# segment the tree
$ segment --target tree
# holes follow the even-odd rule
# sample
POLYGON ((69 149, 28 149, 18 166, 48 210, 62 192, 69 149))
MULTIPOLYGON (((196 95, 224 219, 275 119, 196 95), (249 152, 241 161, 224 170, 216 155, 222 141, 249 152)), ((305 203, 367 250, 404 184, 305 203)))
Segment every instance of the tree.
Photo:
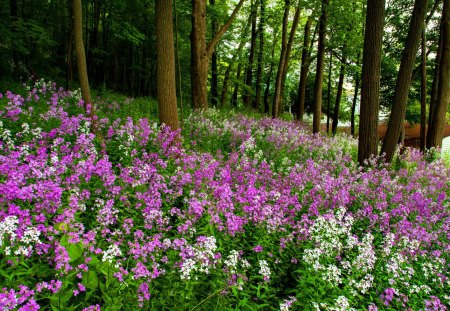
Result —
POLYGON ((440 42, 441 48, 439 78, 436 103, 433 112, 431 126, 429 126, 427 148, 436 147, 442 146, 443 132, 445 125, 446 112, 448 108, 450 97, 450 0, 443 0, 443 11, 442 15, 440 37, 441 37, 440 42))
POLYGON ((76 52, 79 81, 81 89, 82 97, 84 103, 84 107, 88 116, 90 117, 92 121, 91 129, 95 134, 97 131, 97 123, 95 117, 95 109, 92 103, 89 84, 86 61, 86 57, 85 52, 83 41, 82 18, 82 11, 81 0, 73 0, 73 15, 74 27, 73 25, 74 33, 74 43, 76 52))
POLYGON ((239 2, 226 22, 213 37, 207 45, 206 39, 206 2, 203 0, 192 0, 192 17, 191 15, 192 27, 190 40, 191 42, 191 86, 193 109, 204 109, 208 107, 207 100, 207 84, 209 61, 216 46, 222 36, 230 26, 245 0, 240 0, 239 2))
POLYGON ((362 81, 359 132, 358 157, 358 162, 361 164, 372 156, 377 154, 377 133, 379 106, 380 80, 381 68, 381 57, 385 7, 385 0, 369 0, 367 4, 366 23, 363 54, 362 81))
POLYGON ((302 51, 301 68, 297 99, 296 104, 297 120, 303 121, 303 117, 305 109, 305 96, 307 76, 309 71, 310 61, 310 53, 311 51, 310 42, 315 41, 310 39, 310 34, 311 26, 313 21, 313 17, 309 16, 305 25, 304 32, 304 38, 302 51))
POLYGON ((278 117, 278 108, 281 95, 277 95, 281 93, 281 80, 282 82, 281 76, 284 65, 285 58, 287 50, 287 34, 288 22, 290 6, 290 0, 285 0, 285 2, 282 26, 282 31, 281 50, 275 86, 275 93, 273 102, 272 113, 272 117, 278 117))
POLYGON ((284 88, 285 79, 287 72, 289 64, 290 57, 297 27, 299 22, 301 9, 301 4, 300 0, 295 10, 294 17, 292 23, 288 41, 287 40, 287 21, 289 14, 290 4, 290 0, 285 0, 285 11, 283 19, 283 29, 282 48, 277 75, 275 83, 275 92, 273 104, 273 109, 272 113, 273 117, 277 117, 280 112, 282 104, 282 99, 284 88))
POLYGON ((427 77, 426 70, 426 31, 424 26, 422 33, 422 41, 421 46, 422 44, 421 57, 421 103, 420 138, 420 149, 422 152, 425 150, 426 142, 426 97, 427 93, 426 90, 427 86, 426 81, 427 77))
POLYGON ((250 107, 252 103, 252 97, 250 92, 248 91, 252 89, 253 73, 253 67, 256 45, 257 33, 256 29, 257 19, 257 3, 252 1, 251 6, 251 37, 250 51, 249 53, 248 62, 245 75, 245 83, 247 87, 243 96, 243 101, 246 106, 250 107))
POLYGON ((343 89, 344 78, 346 65, 347 60, 345 52, 346 47, 344 42, 344 45, 342 49, 342 54, 340 70, 337 93, 335 103, 333 116, 332 127, 332 133, 334 136, 337 132, 337 129, 339 117, 340 102, 342 97, 343 89))
POLYGON ((263 86, 262 81, 262 77, 264 46, 264 39, 265 17, 266 19, 265 12, 265 0, 260 0, 260 17, 258 29, 259 35, 259 46, 257 58, 257 67, 256 88, 256 92, 254 104, 254 108, 259 109, 260 105, 262 89, 263 86))
POLYGON ((323 74, 324 68, 325 43, 326 39, 327 17, 327 7, 329 4, 329 0, 322 0, 322 12, 319 25, 318 51, 317 60, 316 75, 314 87, 314 101, 313 124, 313 134, 320 133, 321 127, 322 101, 323 74))
POLYGON ((414 6, 404 50, 398 73, 394 96, 393 106, 389 120, 387 132, 383 144, 381 152, 385 154, 385 159, 387 162, 391 162, 393 158, 398 140, 404 126, 404 122, 409 91, 411 84, 413 70, 417 52, 419 46, 427 10, 428 0, 416 0, 414 6))
MULTIPOLYGON (((214 49, 214 51, 211 56, 211 90, 210 88, 211 94, 211 102, 212 106, 217 106, 218 104, 218 74, 217 57, 217 53, 214 49)), ((217 20, 215 16, 213 16, 211 23, 211 33, 214 34, 217 32, 218 28, 217 20)), ((213 7, 215 4, 215 0, 210 0, 210 3, 213 7)))
POLYGON ((178 130, 179 124, 177 106, 175 68, 175 57, 173 31, 172 6, 172 1, 162 0, 156 0, 156 11, 159 12, 155 16, 157 47, 157 91, 159 118, 160 122, 170 126, 172 130, 178 130))

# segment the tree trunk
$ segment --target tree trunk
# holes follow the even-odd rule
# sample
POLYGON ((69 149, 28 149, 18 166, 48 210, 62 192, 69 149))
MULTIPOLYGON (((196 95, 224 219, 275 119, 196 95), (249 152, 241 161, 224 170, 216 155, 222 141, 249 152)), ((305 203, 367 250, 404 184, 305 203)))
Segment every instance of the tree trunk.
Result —
POLYGON ((378 140, 377 133, 379 106, 381 63, 382 41, 385 10, 385 0, 372 0, 367 2, 366 24, 363 54, 362 80, 360 113, 359 132, 358 157, 358 161, 361 165, 364 164, 364 160, 368 159, 372 156, 377 155, 378 150, 377 145, 378 140))
POLYGON ((273 101, 272 112, 272 117, 277 118, 279 113, 278 109, 279 107, 279 103, 281 99, 281 91, 282 73, 284 66, 285 58, 287 50, 287 31, 289 14, 290 4, 290 0, 285 0, 285 5, 283 18, 282 31, 282 35, 281 50, 279 62, 276 79, 275 88, 275 93, 273 101))
POLYGON ((428 0, 416 0, 414 6, 405 47, 402 57, 397 79, 393 104, 387 130, 382 149, 382 154, 385 153, 385 158, 387 162, 391 162, 395 152, 398 139, 399 138, 405 117, 407 103, 409 91, 411 84, 412 73, 423 27, 427 9, 428 0))
POLYGON ((257 3, 252 1, 251 10, 251 40, 249 56, 246 70, 245 79, 245 83, 248 88, 244 91, 243 98, 244 105, 248 107, 252 106, 252 97, 249 90, 253 89, 252 88, 253 72, 253 67, 255 52, 257 34, 256 30, 257 14, 257 3))
POLYGON ((240 62, 237 69, 235 87, 233 93, 231 103, 233 107, 237 107, 238 101, 239 85, 239 81, 241 77, 242 65, 240 62))
POLYGON ((259 47, 257 59, 257 66, 256 89, 256 94, 254 103, 253 107, 259 110, 260 106, 261 96, 263 84, 262 86, 262 68, 263 64, 264 44, 264 37, 265 15, 265 0, 260 0, 260 18, 258 30, 259 34, 259 47))
POLYGON ((74 34, 74 44, 76 52, 78 73, 82 96, 84 102, 84 106, 86 113, 92 120, 91 131, 95 133, 97 132, 97 123, 95 117, 95 109, 92 103, 89 85, 87 70, 85 51, 83 41, 82 18, 82 9, 81 0, 73 0, 73 16, 74 24, 73 28, 74 34))
POLYGON ((353 99, 352 103, 351 112, 351 118, 350 133, 352 137, 355 137, 355 117, 357 100, 358 96, 358 92, 360 84, 360 78, 359 75, 356 79, 355 84, 355 90, 353 99))
POLYGON ((310 34, 311 26, 313 21, 313 17, 309 16, 304 29, 304 37, 302 53, 302 57, 300 78, 297 98, 296 105, 297 120, 303 121, 304 110, 305 98, 305 94, 307 77, 309 69, 310 62, 308 56, 309 52, 310 38, 310 34))
POLYGON ((331 50, 330 49, 329 58, 329 64, 328 77, 327 94, 328 98, 327 107, 327 114, 326 131, 327 135, 329 132, 330 124, 331 104, 331 88, 332 68, 332 61, 333 55, 331 50))
POLYGON ((193 109, 204 109, 208 108, 207 97, 207 84, 209 61, 212 54, 219 40, 229 27, 236 16, 242 5, 245 0, 240 0, 227 21, 214 35, 210 42, 206 44, 206 2, 203 0, 192 0, 192 14, 191 18, 192 22, 192 27, 190 40, 191 42, 191 87, 193 109))
POLYGON ((314 88, 314 102, 313 125, 313 134, 320 133, 321 127, 322 101, 323 75, 324 65, 325 43, 326 39, 327 7, 329 3, 329 0, 322 0, 322 14, 320 20, 319 30, 318 47, 316 74, 314 88))
POLYGON ((172 130, 179 130, 179 123, 177 107, 176 86, 175 63, 175 57, 173 31, 172 1, 162 0, 156 0, 155 8, 158 14, 155 14, 157 49, 157 72, 156 76, 157 84, 158 109, 160 122, 170 126, 172 130))
POLYGON ((441 37, 440 44, 442 45, 441 52, 439 78, 436 103, 433 113, 433 120, 428 132, 429 142, 430 142, 428 148, 435 147, 441 147, 446 120, 446 113, 448 109, 450 97, 450 0, 443 0, 443 11, 441 25, 441 37))
POLYGON ((249 26, 251 22, 250 18, 244 27, 244 28, 242 32, 243 36, 242 34, 241 40, 237 49, 232 58, 231 62, 229 63, 225 72, 223 81, 221 95, 221 99, 220 103, 222 108, 224 106, 227 100, 228 91, 229 87, 230 75, 232 71, 234 65, 237 59, 240 57, 242 49, 247 41, 246 42, 249 26))
MULTIPOLYGON (((211 86, 210 90, 211 92, 211 96, 210 100, 213 107, 217 107, 218 105, 218 76, 217 57, 217 53, 214 49, 214 51, 211 56, 211 86)), ((215 34, 218 30, 218 26, 216 18, 213 16, 211 23, 211 28, 212 34, 215 34)), ((215 4, 215 0, 210 0, 210 3, 213 7, 215 4)))
POLYGON ((420 149, 423 153, 425 151, 426 139, 426 96, 427 95, 426 90, 426 81, 427 77, 426 70, 426 31, 425 26, 422 31, 422 53, 421 84, 421 112, 420 135, 420 149))
MULTIPOLYGON (((442 50, 443 44, 442 45, 443 35, 442 36, 443 29, 443 25, 441 22, 440 29, 440 34, 438 40, 438 49, 436 54, 434 70, 433 78, 430 97, 429 113, 428 124, 428 131, 433 125, 434 113, 434 109, 436 105, 438 89, 440 72, 440 63, 442 54, 442 50)), ((430 136, 427 134, 426 145, 427 148, 431 148, 431 143, 430 136)))
POLYGON ((342 97, 343 89, 344 76, 345 76, 346 61, 347 61, 345 53, 346 46, 344 45, 343 49, 343 53, 341 63, 339 79, 337 92, 335 104, 334 109, 333 119, 332 126, 332 134, 336 136, 339 117, 340 102, 342 97))
POLYGON ((269 116, 270 108, 269 101, 270 87, 273 71, 275 59, 275 49, 277 42, 277 31, 274 31, 273 41, 271 55, 271 60, 269 70, 269 72, 267 76, 265 84, 264 99, 264 113, 269 116))
POLYGON ((302 1, 299 1, 298 5, 295 12, 292 24, 289 38, 287 46, 287 49, 283 66, 282 78, 280 94, 279 108, 283 106, 285 82, 290 62, 291 55, 293 44, 295 38, 296 30, 298 26, 300 18, 301 8, 302 1))
POLYGON ((192 0, 192 28, 190 42, 191 40, 191 62, 190 66, 191 70, 191 86, 193 109, 205 109, 208 107, 207 102, 207 85, 208 65, 209 59, 206 50, 206 2, 201 0, 192 0))

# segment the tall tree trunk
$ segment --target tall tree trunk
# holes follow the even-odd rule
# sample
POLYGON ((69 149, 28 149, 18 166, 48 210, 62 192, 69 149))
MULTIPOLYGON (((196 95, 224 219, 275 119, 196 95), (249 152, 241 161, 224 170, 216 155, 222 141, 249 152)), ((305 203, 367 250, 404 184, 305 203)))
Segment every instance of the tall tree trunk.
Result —
POLYGON ((275 48, 277 44, 277 31, 275 30, 274 32, 272 48, 271 53, 271 60, 268 74, 265 83, 264 100, 264 113, 269 116, 270 108, 269 101, 270 89, 271 79, 272 77, 275 59, 275 48))
MULTIPOLYGON (((350 129, 350 133, 352 137, 355 137, 355 117, 357 100, 358 96, 358 92, 360 84, 360 79, 359 75, 356 79, 355 83, 355 87, 354 96, 352 101, 351 114, 351 118, 350 123, 351 121, 350 129)), ((359 55, 358 58, 359 60, 359 55)))
POLYGON ((91 99, 87 70, 85 51, 83 43, 82 16, 82 9, 81 0, 73 0, 73 16, 74 24, 73 28, 74 34, 74 43, 76 52, 78 73, 82 96, 84 102, 84 106, 86 113, 92 120, 91 131, 95 133, 97 132, 97 123, 95 118, 95 109, 91 99))
POLYGON ((343 91, 343 86, 345 73, 346 63, 347 59, 345 53, 346 46, 344 43, 343 50, 342 54, 343 53, 341 61, 340 72, 338 86, 336 98, 335 102, 333 118, 332 127, 332 134, 336 136, 339 117, 339 113, 340 105, 341 100, 343 91))
POLYGON ((304 109, 305 100, 306 94, 305 95, 307 77, 309 69, 310 62, 308 56, 309 52, 310 38, 310 34, 311 26, 313 21, 313 17, 309 16, 304 29, 304 37, 302 53, 302 57, 300 77, 296 105, 297 120, 303 121, 304 109))
POLYGON ((329 58, 329 64, 328 77, 327 94, 328 98, 327 105, 327 114, 326 131, 327 135, 329 132, 330 124, 331 104, 331 88, 332 68, 332 61, 333 55, 331 50, 330 49, 329 58))
POLYGON ((422 53, 421 84, 421 112, 420 135, 420 150, 423 152, 426 146, 426 103, 427 105, 426 97, 427 93, 426 92, 426 78, 427 80, 426 67, 426 31, 425 26, 422 31, 422 53))
POLYGON ((225 72, 222 87, 220 105, 221 103, 221 107, 223 107, 227 101, 228 92, 229 86, 230 76, 233 69, 234 65, 240 56, 242 50, 244 46, 247 41, 246 41, 250 23, 251 23, 251 19, 250 18, 244 27, 243 31, 241 32, 243 35, 240 42, 238 47, 233 56, 230 63, 229 63, 225 72))
POLYGON ((238 102, 239 84, 240 83, 239 81, 241 77, 242 65, 240 62, 237 69, 235 87, 233 93, 231 103, 233 107, 237 107, 238 102))
POLYGON ((253 89, 252 88, 253 72, 253 68, 255 53, 257 34, 256 28, 257 16, 257 3, 252 1, 251 8, 251 41, 248 62, 246 70, 245 79, 245 83, 248 89, 244 91, 243 98, 244 105, 248 107, 252 106, 252 97, 249 90, 253 89))
POLYGON ((326 41, 327 15, 327 7, 329 3, 329 0, 322 0, 322 14, 320 20, 319 30, 318 49, 317 61, 316 74, 314 88, 314 97, 313 130, 313 134, 320 133, 321 127, 322 103, 323 74, 324 68, 325 43, 326 41))
POLYGON ((364 42, 362 76, 361 98, 359 130, 358 159, 359 164, 364 164, 364 160, 368 159, 372 156, 377 155, 378 150, 377 146, 378 140, 377 134, 379 107, 380 77, 381 71, 381 62, 382 42, 384 21, 385 9, 385 0, 371 0, 367 2, 366 25, 364 42))
POLYGON ((278 68, 276 79, 275 89, 275 93, 273 101, 272 112, 272 117, 277 118, 279 113, 278 109, 279 107, 279 103, 281 99, 281 91, 282 73, 284 66, 285 58, 287 50, 287 34, 288 22, 290 6, 290 0, 285 0, 285 4, 284 11, 282 27, 282 35, 281 50, 278 68))
MULTIPOLYGON (((441 22, 440 27, 440 34, 438 40, 438 48, 435 59, 435 63, 431 90, 430 97, 429 111, 428 124, 428 131, 433 125, 434 114, 434 110, 436 105, 438 90, 440 71, 440 67, 442 52, 443 43, 442 42, 443 38, 442 34, 443 30, 443 25, 441 22)), ((426 145, 427 148, 431 148, 431 143, 430 136, 427 134, 426 145)))
POLYGON ((170 126, 172 130, 179 130, 179 123, 177 107, 176 86, 175 63, 175 57, 173 31, 172 1, 162 0, 156 0, 155 8, 158 14, 155 14, 157 49, 157 91, 159 118, 160 122, 170 126))
POLYGON ((405 47, 402 57, 397 79, 393 104, 386 135, 382 147, 382 154, 385 153, 385 158, 387 162, 391 162, 395 153, 397 142, 401 133, 402 127, 404 122, 409 91, 411 84, 412 72, 424 25, 425 16, 426 16, 428 0, 416 0, 414 6, 405 47))
MULTIPOLYGON (((211 56, 211 87, 210 89, 211 93, 211 97, 210 99, 212 106, 217 107, 218 105, 218 76, 217 57, 217 53, 214 49, 214 51, 211 56)), ((211 33, 214 34, 218 31, 218 26, 216 18, 213 15, 211 23, 211 33)), ((213 7, 215 4, 215 0, 210 0, 210 3, 213 7)))
POLYGON ((441 147, 446 119, 446 113, 448 109, 450 98, 450 0, 443 0, 443 10, 441 24, 441 34, 442 38, 440 42, 442 45, 440 64, 439 78, 436 104, 433 113, 433 121, 429 129, 428 135, 430 143, 428 148, 435 147, 441 147))
POLYGON ((262 84, 262 69, 263 65, 264 43, 264 38, 265 16, 265 0, 260 0, 260 17, 258 30, 259 34, 259 47, 257 59, 257 66, 256 89, 256 94, 254 103, 253 108, 260 110, 260 105, 262 89, 263 85, 262 84))
POLYGON ((283 99, 284 94, 284 90, 286 78, 290 62, 293 44, 295 39, 296 30, 298 26, 300 20, 301 6, 302 2, 300 1, 299 0, 294 16, 292 24, 286 52, 285 59, 283 67, 282 78, 279 105, 282 107, 284 98, 283 99))
POLYGON ((209 65, 209 61, 216 46, 222 36, 230 26, 245 0, 240 0, 225 24, 221 27, 208 44, 206 42, 206 2, 203 0, 192 0, 192 14, 191 18, 192 22, 192 27, 190 41, 191 39, 191 88, 193 108, 196 109, 204 109, 208 107, 207 98, 207 82, 209 65))

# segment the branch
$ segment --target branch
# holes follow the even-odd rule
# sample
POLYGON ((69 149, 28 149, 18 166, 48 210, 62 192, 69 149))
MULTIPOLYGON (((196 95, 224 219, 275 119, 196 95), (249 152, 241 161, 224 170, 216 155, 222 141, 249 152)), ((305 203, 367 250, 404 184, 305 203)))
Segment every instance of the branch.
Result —
POLYGON ((208 57, 210 57, 214 51, 215 47, 224 33, 225 33, 230 26, 239 11, 243 4, 245 0, 240 0, 239 2, 233 11, 231 15, 227 21, 219 30, 212 39, 207 46, 207 49, 206 49, 208 57))

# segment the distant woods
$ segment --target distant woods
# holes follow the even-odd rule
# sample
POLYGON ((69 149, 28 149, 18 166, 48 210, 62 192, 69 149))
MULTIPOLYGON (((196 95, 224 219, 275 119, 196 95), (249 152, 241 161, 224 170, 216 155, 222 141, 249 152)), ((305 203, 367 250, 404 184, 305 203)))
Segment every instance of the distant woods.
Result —
POLYGON ((289 0, 193 0, 189 1, 91 0, 60 1, 0 0, 0 60, 1 80, 19 82, 31 76, 55 79, 67 87, 78 85, 123 92, 131 96, 149 96, 158 97, 160 120, 175 129, 179 127, 178 112, 181 100, 193 109, 217 107, 253 110, 275 117, 290 113, 298 120, 310 122, 314 133, 336 134, 342 124, 351 129, 351 133, 360 137, 359 162, 379 153, 376 129, 382 115, 389 126, 381 151, 390 161, 400 139, 404 122, 422 124, 421 147, 426 148, 440 146, 444 128, 449 116, 449 0, 408 0, 404 1, 382 0, 319 0, 311 1, 289 0))

